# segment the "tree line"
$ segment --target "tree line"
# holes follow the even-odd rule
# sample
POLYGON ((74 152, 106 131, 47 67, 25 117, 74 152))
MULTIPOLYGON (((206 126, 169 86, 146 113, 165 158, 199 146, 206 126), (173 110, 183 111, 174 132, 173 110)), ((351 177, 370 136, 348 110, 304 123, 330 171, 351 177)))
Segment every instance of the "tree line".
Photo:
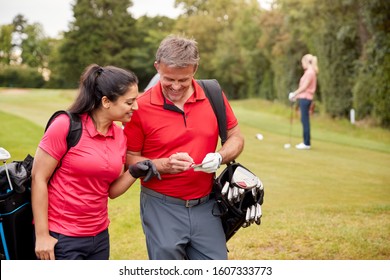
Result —
POLYGON ((260 98, 287 103, 287 93, 297 88, 302 72, 300 61, 303 54, 310 53, 317 56, 319 65, 318 86, 315 101, 320 112, 335 118, 347 118, 351 109, 355 108, 357 120, 367 120, 390 129, 390 0, 273 0, 270 9, 260 8, 258 0, 193 0, 175 1, 175 6, 181 7, 183 13, 176 19, 160 16, 135 18, 127 11, 133 2, 129 0, 76 0, 73 5, 74 20, 69 23, 69 30, 59 39, 44 36, 44 30, 39 23, 30 24, 23 15, 17 15, 12 23, 0 26, 0 86, 62 88, 76 88, 82 70, 89 64, 112 65, 129 69, 135 72, 139 78, 141 91, 155 73, 153 65, 156 50, 161 40, 168 34, 182 34, 197 39, 201 58, 197 78, 214 78, 219 80, 230 99, 260 98))

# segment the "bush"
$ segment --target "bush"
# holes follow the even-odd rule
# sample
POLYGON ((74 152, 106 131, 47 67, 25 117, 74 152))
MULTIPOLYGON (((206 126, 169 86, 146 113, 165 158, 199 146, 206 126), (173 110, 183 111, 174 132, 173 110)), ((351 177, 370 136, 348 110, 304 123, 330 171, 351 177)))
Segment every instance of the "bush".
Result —
POLYGON ((22 65, 23 66, 15 66, 3 65, 0 69, 0 87, 9 87, 32 88, 41 88, 44 86, 45 82, 41 73, 38 72, 38 69, 22 65))

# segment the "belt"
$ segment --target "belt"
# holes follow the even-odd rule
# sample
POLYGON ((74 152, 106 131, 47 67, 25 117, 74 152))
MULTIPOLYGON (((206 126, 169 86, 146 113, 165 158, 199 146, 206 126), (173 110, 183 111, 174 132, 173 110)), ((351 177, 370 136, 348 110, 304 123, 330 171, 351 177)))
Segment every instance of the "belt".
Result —
POLYGON ((204 203, 210 200, 210 195, 207 195, 201 198, 196 199, 186 200, 169 196, 156 192, 150 189, 143 186, 141 186, 141 192, 152 196, 160 199, 166 202, 174 204, 181 205, 185 206, 186 208, 190 208, 204 203))

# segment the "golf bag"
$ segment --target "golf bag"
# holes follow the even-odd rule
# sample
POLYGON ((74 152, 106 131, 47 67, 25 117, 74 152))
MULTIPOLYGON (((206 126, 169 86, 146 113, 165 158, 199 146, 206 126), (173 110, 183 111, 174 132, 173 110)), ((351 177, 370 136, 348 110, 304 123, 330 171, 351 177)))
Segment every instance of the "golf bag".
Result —
POLYGON ((213 214, 217 216, 221 216, 222 223, 227 241, 242 227, 247 227, 254 222, 259 226, 261 222, 261 206, 263 203, 264 193, 264 189, 260 180, 250 171, 239 163, 234 162, 227 165, 227 166, 215 180, 213 189, 216 200, 216 204, 213 210, 213 214), (236 195, 233 194, 234 188, 238 188, 242 191, 236 195), (250 186, 244 182, 250 182, 251 186, 250 186))
MULTIPOLYGON (((260 226, 261 220, 261 205, 263 204, 264 190, 262 183, 258 177, 242 165, 236 162, 230 162, 218 177, 214 179, 213 191, 216 201, 213 211, 213 215, 220 216, 227 241, 242 227, 246 227, 250 225, 254 222, 260 226), (234 197, 229 197, 229 192, 233 196, 233 191, 241 193, 234 197), (222 191, 227 189, 227 192, 222 191)), ((203 88, 205 93, 211 104, 218 121, 219 133, 222 146, 227 140, 226 114, 225 107, 222 95, 222 90, 217 80, 198 80, 199 85, 203 88)))
POLYGON ((5 166, 0 166, 0 225, 1 245, 0 252, 2 260, 29 260, 36 259, 34 249, 33 222, 31 203, 31 172, 33 160, 32 156, 28 155, 23 161, 15 161, 7 165, 9 175, 11 182, 11 187, 8 181, 5 166))
MULTIPOLYGON (((1 259, 22 260, 27 260, 36 259, 35 252, 33 219, 31 203, 31 172, 34 158, 30 154, 22 161, 15 161, 7 165, 12 187, 10 187, 4 166, 0 166, 0 213, 1 223, 0 227, 1 241, 1 259)), ((76 145, 81 137, 82 131, 82 124, 79 116, 70 112, 61 110, 54 113, 47 123, 45 130, 46 131, 54 119, 61 114, 67 114, 70 120, 69 127, 69 131, 66 139, 67 143, 67 150, 76 145)))

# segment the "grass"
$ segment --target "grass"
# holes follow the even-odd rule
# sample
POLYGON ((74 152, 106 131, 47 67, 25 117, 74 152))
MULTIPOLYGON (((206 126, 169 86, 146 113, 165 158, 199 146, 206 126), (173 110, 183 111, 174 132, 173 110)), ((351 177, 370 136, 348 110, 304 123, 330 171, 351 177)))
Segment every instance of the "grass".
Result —
MULTIPOLYGON (((262 224, 240 230, 228 243, 229 259, 300 260, 331 260, 335 259, 370 260, 389 260, 390 254, 390 131, 377 128, 351 126, 347 121, 337 121, 318 115, 312 116, 312 151, 299 151, 293 148, 284 150, 283 145, 289 141, 290 117, 290 109, 284 105, 253 99, 232 102, 232 106, 239 119, 241 129, 245 137, 245 149, 237 161, 250 169, 260 177, 265 186, 262 224), (265 139, 260 141, 255 138, 256 133, 262 133, 265 139)), ((21 159, 28 153, 33 155, 48 118, 55 110, 67 108, 74 96, 75 91, 51 90, 18 90, 0 89, 0 117, 1 121, 0 138, 0 145, 10 151, 13 159, 21 159)), ((123 196, 109 202, 111 249, 111 259, 124 259, 139 260, 148 259, 139 214, 139 184, 135 183, 123 196)), ((301 127, 298 116, 294 115, 291 145, 301 142, 301 127)))

